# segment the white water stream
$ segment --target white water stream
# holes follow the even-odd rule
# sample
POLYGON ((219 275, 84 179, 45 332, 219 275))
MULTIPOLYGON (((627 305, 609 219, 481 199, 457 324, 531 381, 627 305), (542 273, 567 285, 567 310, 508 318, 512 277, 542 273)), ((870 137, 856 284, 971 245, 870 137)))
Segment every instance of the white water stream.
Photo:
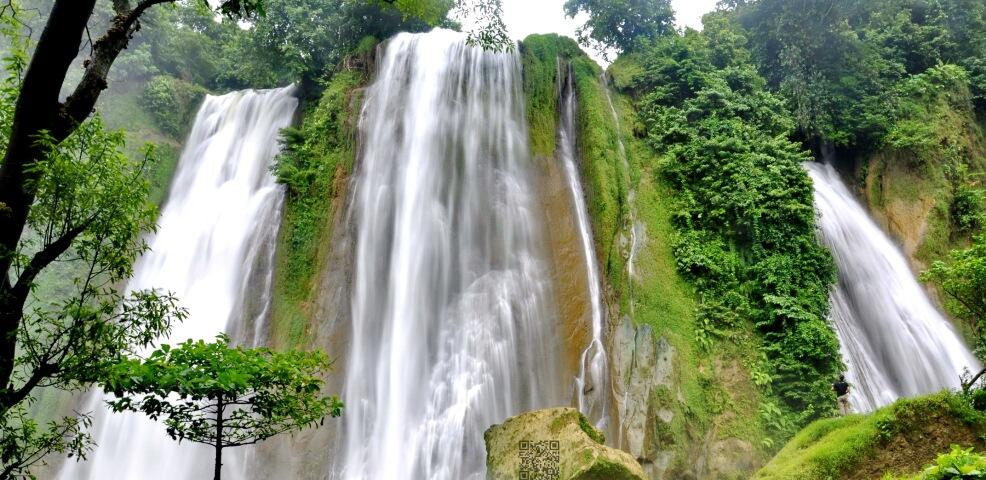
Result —
POLYGON ((831 295, 832 319, 840 340, 842 355, 848 367, 847 380, 851 385, 850 403, 854 411, 870 411, 902 397, 919 395, 959 385, 959 376, 966 367, 975 370, 980 366, 950 323, 938 312, 914 277, 902 253, 873 221, 847 188, 831 165, 809 162, 806 166, 814 183, 816 208, 819 212, 822 241, 830 248, 838 267, 839 278, 837 287, 831 295))
MULTIPOLYGON (((221 96, 208 96, 198 113, 182 156, 166 203, 158 220, 159 230, 149 242, 152 249, 139 260, 127 290, 154 288, 175 293, 190 316, 175 328, 167 343, 177 343, 189 338, 211 339, 223 331, 238 329, 245 320, 244 304, 250 301, 265 308, 269 292, 252 292, 248 288, 254 275, 268 276, 268 272, 253 272, 253 267, 269 256, 280 221, 283 191, 269 171, 277 151, 279 130, 289 125, 297 105, 292 87, 273 90, 236 92, 221 96)), ((107 414, 102 395, 93 395, 86 410, 96 412, 92 432, 98 446, 86 462, 66 461, 59 478, 66 480, 166 480, 192 478, 211 478, 213 449, 187 443, 179 444, 167 436, 164 425, 136 414, 107 414)), ((233 469, 225 468, 224 478, 236 478, 233 469)), ((264 308, 252 314, 264 314, 264 308)))
POLYGON ((352 321, 343 398, 346 405, 339 460, 332 473, 336 478, 377 480, 406 479, 480 479, 485 477, 484 430, 516 413, 561 403, 553 305, 546 242, 532 175, 518 54, 494 53, 466 45, 464 35, 438 29, 428 34, 401 34, 388 41, 373 85, 369 88, 360 126, 363 143, 355 184, 356 257, 352 299, 352 321))
POLYGON ((600 429, 605 431, 608 423, 608 403, 610 388, 607 354, 604 347, 603 329, 605 324, 600 274, 595 251, 589 215, 576 161, 577 144, 576 139, 577 131, 575 123, 576 113, 576 96, 571 67, 564 73, 559 67, 560 88, 560 113, 558 133, 558 149, 571 195, 587 273, 588 295, 590 299, 592 336, 589 344, 581 355, 579 375, 576 379, 576 393, 578 408, 585 415, 600 429))

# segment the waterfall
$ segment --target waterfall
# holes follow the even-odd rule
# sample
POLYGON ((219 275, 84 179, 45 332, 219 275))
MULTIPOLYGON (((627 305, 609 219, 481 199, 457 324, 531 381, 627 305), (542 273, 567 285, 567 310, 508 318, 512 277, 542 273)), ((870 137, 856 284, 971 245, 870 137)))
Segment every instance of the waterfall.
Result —
POLYGON ((592 340, 581 355, 579 374, 576 380, 576 396, 579 410, 593 421, 598 428, 606 430, 608 418, 608 401, 610 389, 608 375, 607 357, 603 341, 604 313, 600 278, 587 206, 576 163, 576 129, 575 125, 576 97, 572 73, 570 65, 565 74, 559 71, 559 78, 564 78, 559 93, 561 98, 560 118, 558 130, 558 151, 572 198, 583 254, 585 259, 591 311, 592 340))
MULTIPOLYGON (((635 276, 635 260, 640 247, 638 240, 643 234, 644 224, 637 221, 636 202, 636 192, 631 180, 628 185, 627 204, 628 202, 630 244, 626 262, 626 268, 628 276, 627 284, 632 296, 633 288, 633 280, 635 276)), ((616 130, 618 151, 622 166, 629 177, 630 169, 627 153, 623 140, 621 122, 612 97, 608 74, 604 71, 599 77, 616 130)), ((632 317, 634 311, 634 303, 632 297, 629 306, 632 317)))
MULTIPOLYGON (((190 316, 175 328, 167 343, 203 338, 210 339, 224 331, 242 330, 245 315, 266 313, 267 292, 253 292, 249 285, 258 274, 262 283, 268 283, 269 272, 254 272, 254 265, 267 263, 279 223, 283 192, 269 171, 277 151, 279 130, 289 125, 297 105, 292 86, 276 90, 236 92, 221 96, 208 96, 200 109, 183 152, 166 202, 159 219, 159 231, 149 242, 152 249, 137 262, 128 290, 154 288, 175 293, 190 316), (249 301, 254 303, 261 298, 260 312, 248 312, 242 306, 249 301)), ((144 479, 204 478, 211 473, 212 448, 186 443, 179 444, 167 436, 163 425, 136 414, 107 414, 101 395, 92 394, 87 411, 96 411, 92 432, 98 446, 86 462, 67 461, 60 474, 60 479, 144 479)))
MULTIPOLYGON (((623 133, 620 119, 612 96, 608 75, 605 71, 600 74, 600 81, 616 130, 618 151, 622 165, 628 176, 627 201, 629 218, 628 219, 630 242, 626 260, 626 266, 627 278, 626 287, 629 294, 629 310, 631 322, 635 315, 635 287, 634 282, 636 274, 635 261, 640 249, 645 227, 644 223, 637 220, 636 197, 636 190, 630 177, 631 172, 626 149, 623 139, 623 133)), ((629 410, 629 388, 625 390, 619 401, 618 410, 620 425, 617 429, 617 438, 615 445, 620 448, 624 448, 624 435, 627 418, 626 414, 629 410)))
POLYGON ((832 319, 841 344, 841 353, 848 367, 847 380, 852 386, 850 400, 854 411, 870 411, 902 397, 919 395, 959 385, 959 375, 965 368, 978 369, 978 363, 947 320, 938 312, 912 274, 902 253, 869 217, 841 180, 833 167, 827 164, 807 163, 806 167, 814 183, 816 207, 820 215, 821 239, 831 250, 838 267, 838 284, 831 295, 832 319))
POLYGON ((428 34, 400 34, 389 41, 379 64, 376 80, 369 89, 360 124, 363 146, 358 166, 353 203, 356 241, 349 351, 345 369, 343 446, 335 477, 380 480, 415 478, 460 480, 485 477, 484 430, 513 414, 560 403, 555 325, 546 242, 534 187, 522 93, 519 56, 515 53, 493 53, 467 45, 462 34, 438 29, 428 34))

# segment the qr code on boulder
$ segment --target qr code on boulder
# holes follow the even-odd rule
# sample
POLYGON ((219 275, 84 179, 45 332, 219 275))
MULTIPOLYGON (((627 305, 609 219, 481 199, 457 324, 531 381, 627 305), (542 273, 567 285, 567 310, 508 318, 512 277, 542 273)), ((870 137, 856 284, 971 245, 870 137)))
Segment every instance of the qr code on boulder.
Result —
POLYGON ((521 440, 519 444, 519 452, 521 462, 519 476, 520 480, 558 480, 560 476, 560 458, 559 454, 560 448, 559 441, 555 440, 537 441, 521 440))

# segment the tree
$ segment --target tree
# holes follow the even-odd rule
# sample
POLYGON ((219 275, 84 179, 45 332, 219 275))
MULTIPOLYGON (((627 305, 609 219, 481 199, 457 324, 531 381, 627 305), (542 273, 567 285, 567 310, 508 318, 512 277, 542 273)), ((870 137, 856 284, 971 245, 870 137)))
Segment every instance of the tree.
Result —
MULTIPOLYGON (((135 258, 147 249, 142 235, 154 229, 155 210, 147 201, 147 183, 142 172, 154 154, 148 149, 145 160, 134 163, 121 153, 123 135, 105 131, 99 119, 91 117, 96 102, 108 85, 110 70, 155 8, 179 0, 57 0, 43 4, 44 26, 35 44, 28 45, 28 34, 34 31, 14 1, 0 3, 0 25, 11 53, 3 63, 8 76, 0 85, 0 477, 27 473, 31 465, 53 451, 84 456, 90 444, 83 430, 86 418, 64 418, 43 429, 26 411, 38 388, 84 389, 100 379, 116 360, 143 350, 185 316, 172 296, 151 290, 123 295, 115 288, 129 279, 135 258), (31 299, 39 277, 60 261, 80 263, 82 273, 65 281, 73 285, 62 297, 42 300, 31 299), (80 52, 87 58, 80 64, 76 59, 80 52)), ((214 2, 192 0, 231 21, 256 20, 265 13, 265 0, 225 0, 214 2)), ((397 5, 409 8, 436 0, 397 0, 397 5)), ((190 17, 189 29, 210 25, 190 17)), ((392 3, 386 0, 353 0, 392 3)), ((160 16, 173 22, 174 16, 160 16)))
POLYGON ((145 359, 129 359, 118 363, 103 382, 103 388, 118 398, 109 402, 113 410, 141 412, 156 420, 163 417, 169 436, 178 441, 186 440, 210 445, 215 448, 214 480, 220 480, 223 448, 253 444, 282 433, 317 425, 328 415, 338 417, 344 407, 338 398, 321 395, 323 381, 318 375, 330 366, 325 354, 320 352, 275 353, 265 348, 230 348, 228 337, 220 335, 213 343, 189 340, 175 347, 164 345, 145 359))
MULTIPOLYGON (((4 63, 6 75, 0 90, 0 335, 0 477, 27 474, 30 467, 52 451, 84 456, 90 444, 82 429, 88 420, 73 417, 54 421, 43 429, 26 411, 38 388, 84 389, 100 378, 106 368, 120 358, 145 348, 185 316, 172 296, 153 291, 133 292, 124 296, 114 287, 130 277, 134 259, 148 248, 142 236, 153 229, 156 211, 147 201, 148 185, 143 173, 154 152, 148 149, 144 160, 135 162, 122 153, 123 133, 106 131, 98 117, 90 118, 95 102, 106 85, 110 67, 140 26, 140 18, 149 8, 166 0, 113 1, 115 15, 107 31, 92 44, 84 71, 74 91, 62 101, 60 96, 67 73, 80 49, 96 0, 59 0, 52 5, 46 24, 31 55, 15 3, 0 7, 0 23, 11 47, 4 63), (39 277, 57 261, 79 263, 81 273, 65 282, 72 284, 71 292, 58 299, 30 300, 39 277)), ((259 10, 257 0, 227 0, 218 8, 227 15, 242 16, 259 10)))
MULTIPOLYGON (((83 129, 100 94, 107 86, 107 74, 114 61, 140 27, 140 18, 148 8, 169 0, 144 0, 131 7, 129 0, 114 1, 115 15, 107 32, 93 43, 81 81, 63 102, 59 99, 67 71, 82 46, 82 39, 96 0, 57 0, 16 89, 7 92, 15 99, 3 145, 3 162, 0 166, 0 279, 0 415, 22 397, 12 385, 19 334, 23 327, 24 307, 33 282, 41 271, 73 247, 93 249, 91 259, 109 262, 103 266, 109 274, 121 278, 128 274, 139 248, 139 233, 153 226, 151 211, 137 212, 144 204, 124 201, 139 196, 139 175, 134 175, 128 191, 120 191, 99 201, 92 184, 75 191, 84 202, 81 207, 63 201, 66 192, 59 190, 45 191, 46 185, 56 189, 59 182, 45 182, 46 175, 86 174, 70 157, 75 153, 95 154, 98 159, 114 160, 111 146, 123 140, 99 136, 99 128, 83 129), (33 255, 25 255, 22 237, 28 225, 45 227, 43 240, 33 255), (119 251, 95 250, 98 241, 89 238, 95 233, 118 234, 119 251), (40 196, 51 208, 32 215, 32 206, 40 196), (131 210, 113 216, 113 199, 131 210), (121 216, 130 221, 123 225, 116 224, 114 219, 121 216)), ((258 0, 225 0, 218 8, 224 14, 241 16, 260 11, 258 0)), ((35 372, 44 379, 51 375, 45 371, 35 372)), ((103 188, 100 178, 88 179, 103 188)), ((14 15, 8 9, 3 15, 14 15)), ((92 162, 94 157, 83 155, 92 162)))
POLYGON ((635 48, 640 40, 651 39, 670 34, 675 32, 674 13, 668 0, 567 0, 564 6, 566 15, 573 18, 583 12, 589 15, 588 20, 575 31, 579 41, 584 45, 594 45, 596 49, 605 54, 607 50, 615 49, 618 53, 628 52, 635 48))
MULTIPOLYGON (((147 203, 148 186, 143 170, 153 159, 153 150, 148 150, 144 162, 134 162, 121 152, 123 133, 105 131, 99 116, 82 122, 60 142, 43 130, 34 137, 34 145, 43 156, 25 170, 32 177, 29 187, 37 196, 24 224, 28 230, 14 255, 9 255, 10 271, 2 280, 3 304, 16 307, 18 312, 2 311, 5 319, 17 318, 16 328, 0 341, 5 346, 14 342, 16 356, 2 358, 4 379, 0 389, 0 478, 21 474, 52 451, 84 456, 89 446, 88 436, 82 432, 89 419, 69 417, 49 422, 45 429, 26 413, 36 389, 55 386, 65 389, 87 388, 115 359, 144 347, 185 316, 172 297, 152 291, 133 292, 125 297, 111 286, 129 277, 134 259, 147 248, 141 236, 154 228, 155 209, 147 203), (64 281, 72 291, 64 298, 27 302, 38 278, 56 259, 78 265, 80 274, 64 281)), ((9 74, 0 87, 0 138, 10 139, 15 103, 21 87, 20 77, 26 62, 25 43, 11 31, 19 26, 10 16, 3 16, 4 33, 12 39, 10 52, 3 64, 9 74)), ((5 153, 6 142, 0 142, 0 153, 5 153)))

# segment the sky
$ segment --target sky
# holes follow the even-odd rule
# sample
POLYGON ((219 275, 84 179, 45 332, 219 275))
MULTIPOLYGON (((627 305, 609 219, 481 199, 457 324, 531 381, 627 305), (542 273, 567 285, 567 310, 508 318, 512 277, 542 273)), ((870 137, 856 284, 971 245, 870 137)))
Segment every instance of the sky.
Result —
MULTIPOLYGON (((503 0, 504 20, 511 36, 515 39, 519 40, 533 33, 556 33, 569 36, 574 38, 576 28, 583 22, 578 18, 572 19, 566 18, 563 10, 564 0, 503 0)), ((718 0, 671 0, 679 28, 689 27, 700 29, 702 15, 714 9, 718 0)), ((587 52, 601 64, 606 64, 595 52, 587 52)))

